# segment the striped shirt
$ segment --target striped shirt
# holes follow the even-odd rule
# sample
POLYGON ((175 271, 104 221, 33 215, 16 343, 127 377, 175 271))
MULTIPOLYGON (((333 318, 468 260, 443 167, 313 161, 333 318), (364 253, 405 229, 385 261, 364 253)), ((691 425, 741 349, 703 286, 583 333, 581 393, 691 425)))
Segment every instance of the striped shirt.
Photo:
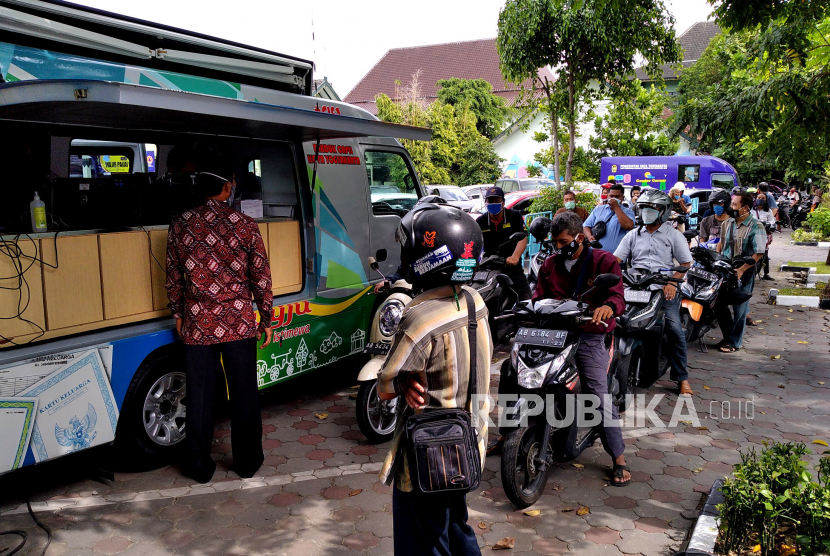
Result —
MULTIPOLYGON (((468 403, 469 361, 468 315, 465 296, 459 292, 457 305, 450 285, 427 291, 414 299, 408 304, 402 318, 392 347, 379 376, 378 392, 402 394, 408 386, 412 372, 418 374, 420 384, 425 385, 425 408, 463 408, 472 413, 472 403, 468 403)), ((493 351, 487 319, 488 311, 480 295, 474 289, 464 286, 475 301, 477 322, 477 357, 476 361, 478 402, 476 412, 472 414, 483 470, 488 432, 490 365, 493 351)), ((391 446, 380 472, 380 481, 390 485, 395 478, 398 490, 409 492, 413 491, 405 450, 398 451, 401 440, 404 420, 399 418, 391 446)), ((407 406, 404 398, 400 398, 398 405, 399 417, 407 406)))
POLYGON ((767 242, 767 236, 763 225, 750 214, 740 224, 733 218, 724 221, 721 230, 721 240, 723 244, 721 254, 728 258, 742 257, 765 253, 767 242))

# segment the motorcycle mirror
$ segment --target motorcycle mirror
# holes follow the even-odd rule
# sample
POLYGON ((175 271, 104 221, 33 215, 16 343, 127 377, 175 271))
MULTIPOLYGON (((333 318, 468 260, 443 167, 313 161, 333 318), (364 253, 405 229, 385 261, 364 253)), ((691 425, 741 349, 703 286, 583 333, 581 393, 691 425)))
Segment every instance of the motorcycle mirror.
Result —
POLYGON ((370 256, 371 257, 368 257, 367 261, 371 269, 376 270, 378 269, 379 265, 375 258, 370 256))
POLYGON ((498 274, 496 277, 496 281, 500 286, 505 287, 509 287, 513 286, 513 282, 512 282, 511 278, 503 274, 498 274))
POLYGON ((619 275, 611 273, 605 273, 597 276, 594 280, 593 288, 608 289, 618 284, 621 279, 619 275))
POLYGON ((692 213, 687 216, 690 218, 697 218, 699 217, 699 213, 695 212, 692 213))
POLYGON ((684 237, 689 241, 690 241, 695 238, 698 237, 699 234, 697 230, 687 230, 683 232, 684 237))
POLYGON ((513 240, 520 241, 526 238, 528 234, 524 232, 519 232, 512 234, 509 239, 512 241, 513 240))

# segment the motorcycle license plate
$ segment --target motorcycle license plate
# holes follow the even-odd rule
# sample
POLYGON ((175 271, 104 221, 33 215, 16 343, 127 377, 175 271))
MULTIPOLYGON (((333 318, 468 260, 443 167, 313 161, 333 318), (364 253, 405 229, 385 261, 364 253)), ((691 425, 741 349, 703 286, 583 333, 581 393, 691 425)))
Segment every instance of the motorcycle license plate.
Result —
POLYGON ((647 291, 635 290, 626 288, 624 291, 624 299, 626 303, 649 303, 651 296, 651 292, 646 290, 647 291))
POLYGON ((391 348, 391 344, 383 342, 377 342, 375 343, 367 343, 364 348, 363 353, 373 355, 380 355, 384 356, 388 354, 391 348))
POLYGON ((698 277, 712 282, 716 281, 718 277, 714 274, 704 270, 694 267, 692 267, 687 273, 690 275, 698 277))
POLYGON ((548 347, 564 347, 567 336, 567 331, 551 330, 521 327, 516 334, 515 341, 519 343, 543 346, 548 347))
POLYGON ((488 272, 484 271, 480 271, 475 273, 473 280, 476 281, 486 281, 488 274, 488 272))

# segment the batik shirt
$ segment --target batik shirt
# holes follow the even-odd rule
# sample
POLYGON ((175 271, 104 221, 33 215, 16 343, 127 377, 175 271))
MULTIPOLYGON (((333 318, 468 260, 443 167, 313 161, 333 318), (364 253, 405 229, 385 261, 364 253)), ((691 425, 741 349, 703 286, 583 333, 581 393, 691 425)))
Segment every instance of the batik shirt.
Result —
MULTIPOLYGON (((472 422, 476 429, 482 468, 484 468, 488 431, 490 365, 493 351, 487 318, 488 311, 480 295, 473 289, 464 287, 472 296, 475 302, 477 326, 476 347, 477 399, 468 403, 470 359, 466 297, 459 292, 457 300, 448 286, 430 290, 413 299, 407 306, 398 328, 394 342, 378 378, 378 392, 402 394, 408 386, 413 373, 425 387, 425 407, 414 412, 419 413, 430 408, 465 408, 472 416, 472 422)), ((380 481, 390 485, 394 479, 398 489, 405 492, 413 491, 405 449, 399 450, 404 419, 399 418, 393 441, 380 473, 380 481)), ((399 417, 406 406, 405 397, 400 397, 398 403, 399 417)))
POLYGON ((182 338, 186 345, 207 345, 250 338, 257 334, 257 320, 251 299, 255 301, 260 314, 268 316, 259 320, 259 329, 270 326, 272 309, 272 284, 268 257, 258 226, 253 219, 232 209, 224 202, 209 199, 205 204, 185 212, 174 220, 169 229, 167 252, 167 276, 166 287, 173 316, 183 319, 182 338))

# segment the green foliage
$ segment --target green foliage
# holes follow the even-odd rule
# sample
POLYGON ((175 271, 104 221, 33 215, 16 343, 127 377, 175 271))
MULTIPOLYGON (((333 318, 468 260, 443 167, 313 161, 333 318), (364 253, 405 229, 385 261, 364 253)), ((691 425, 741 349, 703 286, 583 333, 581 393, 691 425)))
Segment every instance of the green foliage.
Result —
POLYGON ((492 93, 492 85, 483 79, 475 79, 467 80, 459 78, 440 79, 437 83, 439 88, 437 92, 438 99, 443 103, 457 107, 466 106, 476 117, 476 127, 479 133, 490 139, 494 138, 503 128, 509 111, 504 99, 492 93))
MULTIPOLYGON (((579 181, 598 181, 600 172, 600 157, 596 152, 587 150, 581 146, 577 146, 574 151, 573 160, 571 171, 572 180, 579 181)), ((553 147, 546 147, 534 154, 534 160, 546 168, 555 167, 558 161, 559 176, 565 174, 566 170, 564 161, 569 150, 570 138, 568 131, 559 129, 559 156, 557 157, 553 147)), ((536 131, 533 135, 534 141, 545 144, 550 138, 546 133, 536 131)), ((528 177, 533 177, 529 172, 528 177)), ((532 171, 528 166, 528 172, 532 171)))
POLYGON ((734 164, 742 175, 747 172, 759 175, 775 170, 784 172, 786 180, 801 180, 821 172, 830 155, 830 135, 828 125, 830 105, 830 8, 827 1, 773 0, 729 0, 718 4, 716 11, 719 25, 729 33, 712 42, 700 61, 682 74, 676 128, 678 133, 688 126, 693 137, 700 137, 701 149, 724 157, 734 164))
MULTIPOLYGON (((555 212, 559 209, 564 207, 563 195, 566 188, 548 187, 540 190, 540 195, 535 198, 529 209, 530 213, 547 212, 555 212)), ((590 213, 597 205, 599 198, 593 193, 587 193, 575 192, 577 206, 584 208, 590 213)))
POLYGON ((667 92, 652 85, 648 88, 644 87, 639 80, 633 79, 621 84, 610 104, 606 115, 596 117, 594 124, 595 134, 589 140, 590 147, 599 152, 598 157, 617 156, 670 156, 676 153, 679 146, 679 140, 669 138, 668 127, 662 116, 669 99, 667 92))
POLYGON ((808 215, 805 222, 810 227, 811 231, 819 235, 822 239, 822 240, 830 237, 830 208, 821 205, 808 215))
POLYGON ((821 233, 807 230, 803 228, 798 229, 793 231, 791 236, 793 241, 800 242, 815 242, 824 240, 825 238, 821 233))
MULTIPOLYGON (((681 51, 673 30, 674 19, 667 11, 664 0, 640 0, 634 4, 607 0, 584 0, 576 2, 563 2, 559 0, 508 0, 499 15, 497 45, 502 73, 507 80, 519 84, 532 79, 532 88, 518 103, 525 114, 532 116, 543 110, 550 114, 554 136, 553 155, 558 158, 559 151, 558 123, 560 119, 567 125, 570 136, 575 138, 578 115, 593 104, 594 100, 612 91, 611 84, 617 84, 633 77, 635 62, 640 57, 646 62, 645 71, 657 80, 661 79, 660 65, 679 62, 681 51), (538 68, 555 67, 559 78, 553 81, 538 76, 538 68)), ((564 180, 571 182, 576 147, 573 141, 569 146, 564 180)), ((558 182, 558 159, 554 166, 558 182)))
POLYGON ((830 485, 828 479, 830 468, 830 456, 824 456, 817 467, 819 482, 814 482, 806 461, 801 458, 811 452, 801 443, 776 443, 770 446, 764 448, 759 455, 754 448, 747 452, 741 452, 741 463, 735 465, 732 476, 726 479, 721 489, 725 501, 717 507, 720 512, 719 535, 716 547, 719 554, 741 551, 751 545, 760 544, 761 556, 767 556, 776 553, 776 540, 780 539, 782 527, 788 527, 787 537, 800 544, 801 554, 816 554, 830 549, 830 485))
POLYGON ((476 117, 468 105, 455 106, 439 101, 434 102, 425 109, 415 100, 397 103, 384 94, 380 94, 375 99, 378 109, 378 118, 384 121, 431 128, 433 133, 433 141, 425 142, 402 139, 401 143, 408 150, 424 184, 464 184, 493 182, 500 174, 498 157, 489 142, 476 129, 476 117), (487 180, 471 181, 483 177, 487 180))

